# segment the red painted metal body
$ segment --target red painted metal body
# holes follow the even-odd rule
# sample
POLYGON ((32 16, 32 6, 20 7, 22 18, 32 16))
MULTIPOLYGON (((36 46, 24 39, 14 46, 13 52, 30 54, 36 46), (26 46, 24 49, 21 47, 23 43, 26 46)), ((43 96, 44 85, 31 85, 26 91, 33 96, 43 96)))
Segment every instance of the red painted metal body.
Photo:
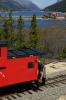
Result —
POLYGON ((0 42, 0 88, 7 86, 13 85, 21 83, 29 82, 34 81, 38 81, 38 61, 37 63, 38 54, 43 54, 44 52, 35 48, 30 49, 28 48, 24 48, 13 50, 7 50, 7 44, 3 42, 0 42))
POLYGON ((29 56, 25 57, 17 58, 8 59, 7 54, 7 47, 0 47, 0 54, 1 52, 0 57, 0 87, 2 87, 11 85, 20 83, 25 82, 31 81, 34 80, 38 80, 38 72, 37 74, 38 68, 38 62, 36 60, 38 56, 29 56), (29 64, 32 64, 32 66, 33 67, 29 68, 31 65, 29 64))
POLYGON ((7 56, 7 47, 2 47, 1 49, 0 64, 0 70, 1 68, 0 73, 0 87, 11 85, 19 83, 26 82, 34 80, 38 80, 38 73, 37 75, 38 68, 38 64, 36 60, 37 58, 37 56, 31 56, 19 58, 8 59, 7 56), (33 68, 28 68, 29 64, 29 63, 33 63, 34 67, 33 65, 33 68))

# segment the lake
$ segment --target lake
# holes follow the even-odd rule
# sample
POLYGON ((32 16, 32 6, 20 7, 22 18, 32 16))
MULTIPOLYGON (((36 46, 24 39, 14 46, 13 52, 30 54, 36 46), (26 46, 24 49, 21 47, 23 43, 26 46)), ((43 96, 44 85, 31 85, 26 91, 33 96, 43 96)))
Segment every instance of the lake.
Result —
MULTIPOLYGON (((22 17, 29 16, 30 17, 34 15, 32 14, 36 14, 37 17, 41 17, 45 14, 48 14, 50 12, 46 12, 36 11, 17 11, 12 13, 13 17, 20 17, 18 16, 22 15, 22 17)), ((9 12, 0 12, 1 17, 2 16, 6 16, 4 15, 8 16, 9 14, 9 12)))
MULTIPOLYGON (((35 14, 36 14, 37 17, 42 17, 44 15, 49 13, 50 12, 45 12, 37 11, 33 12, 35 11, 15 11, 17 12, 13 12, 12 15, 14 17, 20 17, 18 16, 22 15, 22 17, 32 17, 34 13, 35 14)), ((55 20, 37 20, 38 26, 43 28, 44 27, 51 25, 52 25, 57 21, 55 20)), ((29 28, 31 23, 31 20, 24 20, 24 26, 25 28, 29 28)), ((6 16, 4 15, 8 16, 9 14, 9 12, 0 12, 1 17, 2 16, 6 16)), ((59 20, 60 23, 66 25, 66 21, 62 20, 59 20)), ((64 15, 60 12, 57 12, 61 15, 64 15)), ((16 20, 14 24, 17 25, 17 21, 16 20)))

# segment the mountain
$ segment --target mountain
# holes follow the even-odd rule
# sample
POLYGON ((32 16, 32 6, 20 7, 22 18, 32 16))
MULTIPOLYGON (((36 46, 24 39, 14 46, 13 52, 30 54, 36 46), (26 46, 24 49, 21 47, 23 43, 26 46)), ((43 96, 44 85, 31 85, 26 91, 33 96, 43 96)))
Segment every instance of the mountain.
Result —
POLYGON ((4 11, 8 10, 13 9, 11 10, 18 11, 25 11, 30 10, 28 11, 40 10, 40 8, 35 4, 31 1, 29 0, 0 0, 0 11, 6 10, 4 11))
POLYGON ((57 3, 63 1, 61 0, 57 0, 57 3))
MULTIPOLYGON (((62 12, 66 12, 66 0, 61 0, 61 1, 49 6, 43 9, 43 11, 51 11, 62 12)), ((59 0, 57 0, 57 1, 58 1, 59 0)))

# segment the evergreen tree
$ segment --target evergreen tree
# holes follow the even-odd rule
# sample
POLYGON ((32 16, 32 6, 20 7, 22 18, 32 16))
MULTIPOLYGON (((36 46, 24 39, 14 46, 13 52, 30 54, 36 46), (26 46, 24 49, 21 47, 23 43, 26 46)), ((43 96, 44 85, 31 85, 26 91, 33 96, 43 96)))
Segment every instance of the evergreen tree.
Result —
POLYGON ((41 38, 41 34, 40 36, 38 25, 37 26, 36 14, 34 14, 31 22, 30 33, 30 41, 29 42, 30 48, 40 48, 41 38))
POLYGON ((9 26, 8 21, 5 15, 4 26, 3 24, 4 36, 4 40, 9 46, 9 36, 10 38, 9 30, 9 26))
POLYGON ((25 43, 25 39, 24 26, 24 22, 22 16, 20 15, 18 20, 17 31, 18 29, 17 40, 17 48, 21 48, 24 47, 25 43))
POLYGON ((9 17, 8 21, 9 29, 10 38, 9 47, 14 47, 14 45, 15 37, 16 37, 14 33, 15 26, 14 25, 14 21, 12 17, 12 10, 10 10, 9 17))
POLYGON ((65 59, 66 57, 66 47, 64 47, 61 57, 65 59))
POLYGON ((3 40, 4 35, 3 37, 4 33, 4 32, 2 28, 0 28, 0 41, 4 41, 3 40))
POLYGON ((10 10, 9 16, 8 20, 6 16, 5 15, 4 26, 3 24, 4 30, 4 40, 8 45, 9 49, 11 47, 13 47, 14 37, 14 24, 13 26, 14 22, 14 21, 12 17, 12 11, 10 10))
POLYGON ((3 33, 2 24, 1 26, 2 22, 0 19, 0 41, 3 40, 3 33))

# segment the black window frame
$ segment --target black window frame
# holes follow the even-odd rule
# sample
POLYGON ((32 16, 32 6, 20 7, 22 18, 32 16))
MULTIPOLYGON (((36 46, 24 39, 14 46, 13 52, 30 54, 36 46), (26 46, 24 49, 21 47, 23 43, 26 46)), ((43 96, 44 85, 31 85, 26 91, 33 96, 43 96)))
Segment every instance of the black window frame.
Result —
POLYGON ((28 69, 34 68, 34 62, 28 62, 28 69))

